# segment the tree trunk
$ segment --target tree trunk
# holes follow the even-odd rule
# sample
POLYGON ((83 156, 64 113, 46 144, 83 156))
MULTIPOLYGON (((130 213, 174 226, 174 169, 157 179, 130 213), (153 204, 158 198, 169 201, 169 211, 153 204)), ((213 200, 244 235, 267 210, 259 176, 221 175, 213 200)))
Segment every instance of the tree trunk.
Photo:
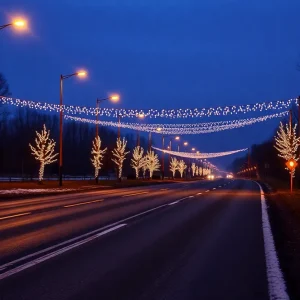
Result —
POLYGON ((44 167, 45 167, 44 163, 41 162, 39 172, 39 182, 42 182, 44 174, 44 167))

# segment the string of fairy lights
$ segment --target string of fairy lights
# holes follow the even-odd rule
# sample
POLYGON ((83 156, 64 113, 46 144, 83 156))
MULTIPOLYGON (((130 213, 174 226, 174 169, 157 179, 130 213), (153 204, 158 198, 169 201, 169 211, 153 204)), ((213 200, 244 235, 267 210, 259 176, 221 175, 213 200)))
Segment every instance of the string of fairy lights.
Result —
POLYGON ((209 153, 202 153, 184 152, 174 151, 163 149, 157 147, 153 147, 152 145, 152 148, 158 151, 163 152, 166 154, 169 154, 175 156, 187 158, 196 159, 204 159, 213 158, 230 155, 233 154, 246 151, 249 149, 247 148, 230 151, 221 152, 209 153))
POLYGON ((140 116, 152 118, 169 118, 173 119, 180 118, 198 118, 214 116, 222 116, 244 114, 257 111, 280 110, 286 110, 293 104, 298 105, 298 99, 296 98, 285 100, 258 103, 252 104, 212 107, 208 108, 164 109, 135 109, 113 108, 101 108, 82 106, 66 105, 62 105, 44 102, 38 102, 2 96, 0 99, 0 103, 3 104, 19 107, 27 107, 31 109, 46 111, 59 112, 62 110, 65 114, 72 115, 96 115, 108 117, 118 118, 120 117, 135 118, 140 116))
POLYGON ((226 121, 212 122, 203 123, 187 124, 144 124, 123 122, 103 121, 97 121, 97 120, 78 117, 67 115, 63 117, 68 120, 104 126, 125 128, 139 131, 156 133, 168 135, 200 134, 209 133, 238 128, 251 125, 259 122, 263 122, 275 118, 281 118, 288 115, 289 111, 285 111, 279 113, 252 118, 237 120, 226 121))

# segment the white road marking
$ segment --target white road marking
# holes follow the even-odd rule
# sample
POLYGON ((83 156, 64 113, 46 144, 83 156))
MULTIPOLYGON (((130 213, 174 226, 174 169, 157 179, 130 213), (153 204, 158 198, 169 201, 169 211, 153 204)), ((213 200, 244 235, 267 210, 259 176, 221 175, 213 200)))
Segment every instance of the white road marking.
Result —
MULTIPOLYGON (((164 204, 159 206, 126 218, 105 226, 101 228, 66 241, 58 244, 39 251, 28 255, 0 266, 0 271, 5 269, 8 267, 20 262, 39 255, 52 250, 81 239, 88 236, 92 234, 98 233, 97 236, 100 236, 111 231, 108 230, 117 229, 119 225, 125 226, 127 224, 120 224, 153 211, 171 205, 172 203, 168 204, 164 204), (100 231, 106 229, 106 231, 100 231)), ((30 264, 32 265, 27 265, 27 263, 0 275, 0 280, 7 277, 19 272, 32 266, 37 263, 30 264), (18 270, 12 273, 8 273, 16 269, 18 270), (25 265, 27 266, 24 268, 20 268, 25 265)), ((173 202, 173 204, 177 203, 183 200, 190 198, 192 196, 188 196, 173 202)), ((33 260, 34 263, 40 258, 33 260)), ((54 252, 58 252, 62 249, 59 249, 54 252)), ((66 246, 63 250, 70 246, 66 246)), ((81 243, 78 242, 74 244, 81 243)), ((48 254, 44 256, 43 257, 47 256, 48 254)), ((51 258, 52 256, 48 258, 47 259, 51 258)))
POLYGON ((276 300, 278 299, 283 300, 287 300, 289 299, 283 274, 280 268, 279 260, 277 255, 271 228, 268 214, 266 201, 263 190, 260 184, 256 182, 259 187, 260 191, 261 200, 262 222, 263 236, 264 240, 265 256, 268 283, 269 295, 270 300, 276 300))
POLYGON ((181 201, 189 198, 189 196, 187 197, 185 197, 178 200, 179 201, 181 201))
POLYGON ((189 196, 189 198, 193 198, 195 196, 189 196))
POLYGON ((47 254, 43 256, 26 263, 8 271, 2 274, 0 274, 0 280, 1 280, 8 277, 12 275, 20 272, 33 266, 50 259, 77 247, 84 244, 96 239, 106 234, 116 230, 123 227, 127 225, 128 224, 120 224, 118 225, 113 227, 80 241, 70 245, 63 248, 47 254))
POLYGON ((0 217, 0 220, 8 219, 18 217, 28 215, 32 213, 30 212, 26 212, 28 213, 24 213, 13 215, 2 217, 0 217))
POLYGON ((180 202, 178 199, 177 201, 167 204, 170 206, 176 204, 180 202))
POLYGON ((221 185, 217 187, 223 187, 221 185))
POLYGON ((203 193, 200 192, 198 193, 197 194, 197 195, 201 195, 203 193))
POLYGON ((101 200, 96 200, 84 202, 73 204, 62 206, 65 208, 77 206, 88 204, 100 202, 102 202, 105 200, 103 199, 99 199, 101 200))
POLYGON ((150 192, 138 192, 140 193, 135 193, 123 195, 122 197, 128 197, 137 195, 146 194, 150 192))
POLYGON ((216 190, 216 188, 213 188, 213 190, 216 190))
POLYGON ((162 191, 169 190, 168 188, 161 188, 163 189, 159 189, 162 191))
POLYGON ((211 190, 207 190, 204 192, 209 192, 211 190))

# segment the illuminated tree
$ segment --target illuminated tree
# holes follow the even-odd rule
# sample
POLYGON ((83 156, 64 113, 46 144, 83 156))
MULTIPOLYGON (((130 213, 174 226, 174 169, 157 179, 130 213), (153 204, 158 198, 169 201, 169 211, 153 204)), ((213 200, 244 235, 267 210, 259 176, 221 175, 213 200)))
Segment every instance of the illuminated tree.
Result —
POLYGON ((202 167, 199 167, 198 170, 199 176, 202 176, 203 175, 203 171, 202 167))
POLYGON ((122 141, 120 138, 118 138, 116 143, 116 147, 117 148, 113 149, 112 153, 115 158, 112 158, 112 160, 116 165, 118 169, 118 177, 120 181, 122 177, 122 173, 123 163, 125 159, 125 156, 131 151, 125 152, 127 142, 124 137, 122 141))
POLYGON ((159 171, 160 165, 158 155, 153 152, 155 151, 149 150, 151 151, 147 151, 146 160, 145 159, 147 169, 149 170, 149 175, 151 179, 154 171, 159 171))
POLYGON ((176 157, 171 157, 170 166, 170 170, 172 173, 173 178, 175 178, 176 169, 177 171, 178 169, 178 161, 176 157))
POLYGON ((195 175, 198 176, 199 174, 199 167, 197 165, 195 168, 195 175))
POLYGON ((102 160, 107 149, 108 148, 101 150, 101 140, 99 136, 96 136, 92 143, 92 148, 91 155, 92 153, 91 161, 95 169, 95 178, 97 183, 98 181, 99 170, 101 169, 102 164, 102 160))
POLYGON ((187 166, 183 160, 180 160, 178 163, 178 169, 180 173, 182 179, 183 175, 183 174, 185 170, 187 167, 187 166))
POLYGON ((192 176, 194 177, 195 176, 196 168, 196 164, 194 163, 193 162, 191 167, 192 171, 192 176))
POLYGON ((277 134, 275 138, 276 145, 274 146, 277 150, 279 152, 278 156, 285 159, 286 160, 293 159, 297 161, 300 158, 296 158, 297 149, 298 149, 300 141, 300 137, 297 138, 296 131, 297 124, 296 123, 293 129, 288 123, 285 127, 280 121, 279 131, 278 129, 277 134))
POLYGON ((54 154, 55 142, 54 140, 49 138, 50 134, 50 130, 47 131, 45 124, 44 123, 41 133, 40 133, 36 131, 37 138, 35 140, 36 147, 35 147, 30 144, 29 145, 30 148, 32 152, 32 154, 35 158, 37 160, 40 162, 39 175, 39 179, 40 183, 43 180, 45 164, 46 165, 50 164, 56 161, 55 157, 59 154, 58 153, 54 154))
POLYGON ((142 147, 138 146, 136 146, 133 151, 133 157, 131 160, 131 165, 134 170, 135 170, 136 174, 136 178, 139 178, 139 172, 141 168, 146 165, 146 160, 144 156, 143 158, 144 150, 142 147))
POLYGON ((147 167, 146 162, 146 156, 144 156, 143 159, 143 164, 142 168, 143 174, 143 178, 147 177, 146 176, 147 167))

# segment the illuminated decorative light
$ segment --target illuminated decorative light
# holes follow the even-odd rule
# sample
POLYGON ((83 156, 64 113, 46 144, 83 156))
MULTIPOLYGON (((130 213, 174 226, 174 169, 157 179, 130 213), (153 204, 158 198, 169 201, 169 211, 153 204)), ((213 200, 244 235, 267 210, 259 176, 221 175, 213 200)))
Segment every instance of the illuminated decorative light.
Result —
POLYGON ((126 155, 131 151, 125 152, 127 142, 124 137, 122 141, 120 138, 118 138, 116 144, 116 148, 113 149, 112 153, 115 158, 112 158, 112 160, 116 165, 118 169, 118 178, 121 179, 122 177, 122 173, 123 163, 126 158, 125 159, 126 155))
MULTIPOLYGON (((241 152, 248 150, 248 148, 241 149, 237 150, 224 152, 208 153, 199 153, 201 154, 186 152, 182 152, 166 150, 152 146, 152 148, 158 151, 167 153, 168 154, 180 157, 189 158, 195 159, 212 158, 218 157, 225 156, 241 152)), ((209 164, 213 167, 214 167, 211 163, 209 164)))
POLYGON ((154 153, 155 152, 151 150, 149 151, 148 151, 145 158, 146 158, 146 166, 148 171, 149 169, 149 175, 151 179, 153 176, 153 172, 155 171, 159 171, 160 164, 159 161, 158 155, 154 153))
POLYGON ((180 160, 178 163, 178 170, 182 179, 183 175, 183 174, 185 170, 187 167, 187 166, 183 160, 180 160))
POLYGON ((35 139, 36 147, 35 147, 30 144, 29 145, 30 148, 35 159, 40 162, 39 175, 39 179, 40 183, 43 180, 44 172, 45 165, 48 165, 58 160, 54 158, 58 155, 58 153, 54 154, 55 142, 54 140, 49 138, 50 134, 50 130, 47 131, 45 124, 44 123, 41 133, 40 133, 36 131, 37 138, 35 139))
POLYGON ((172 173, 173 178, 175 178, 176 169, 177 171, 178 169, 178 161, 176 157, 171 157, 170 164, 170 170, 172 173))
POLYGON ((101 140, 99 136, 96 136, 92 143, 92 147, 91 156, 92 154, 91 160, 93 167, 94 165, 95 171, 95 178, 98 178, 99 172, 101 168, 102 164, 102 160, 107 149, 108 148, 101 150, 101 140))
POLYGON ((197 168, 195 163, 192 163, 191 170, 192 168, 192 176, 194 177, 197 169, 197 174, 198 172, 198 166, 197 168))
MULTIPOLYGON (((297 152, 300 142, 300 137, 297 137, 296 131, 297 125, 296 123, 292 129, 290 125, 291 124, 286 124, 286 126, 284 126, 281 121, 280 124, 279 128, 277 132, 277 136, 275 136, 275 142, 276 144, 274 145, 275 149, 279 152, 278 156, 285 159, 287 161, 291 160, 298 161, 300 157, 296 157, 297 152)), ((291 172, 294 174, 295 170, 294 168, 291 172)))
POLYGON ((54 111, 59 112, 61 108, 64 113, 74 115, 74 114, 97 115, 118 118, 119 116, 123 117, 134 118, 144 116, 142 117, 157 118, 169 118, 173 119, 178 118, 197 118, 215 116, 223 116, 260 111, 289 109, 294 102, 298 106, 298 101, 296 97, 288 100, 275 101, 244 105, 227 106, 223 107, 184 109, 164 109, 160 110, 156 109, 131 109, 109 108, 102 108, 67 105, 62 105, 62 108, 57 104, 43 102, 37 102, 6 97, 0 97, 0 103, 5 104, 23 107, 27 107, 34 109, 48 111, 54 111))
MULTIPOLYGON (((196 164, 195 169, 195 175, 198 176, 199 176, 199 168, 196 164)), ((192 167, 193 169, 193 164, 192 167)))
MULTIPOLYGON (((214 122, 205 123, 185 124, 149 124, 129 123, 125 122, 101 121, 97 121, 93 119, 89 119, 67 115, 64 116, 65 119, 80 122, 94 124, 98 124, 102 126, 117 127, 125 128, 135 130, 146 132, 153 132, 153 133, 173 135, 178 134, 182 135, 185 134, 204 134, 226 130, 234 129, 252 125, 259 122, 263 122, 275 118, 281 118, 285 116, 290 112, 285 111, 279 113, 253 118, 237 120, 214 122), (157 127, 162 129, 157 131, 157 127)), ((181 138, 177 135, 174 140, 178 140, 181 138)))
POLYGON ((131 167, 135 170, 136 174, 136 176, 137 180, 139 177, 139 173, 140 169, 144 167, 146 164, 146 159, 144 156, 143 158, 144 150, 142 147, 138 146, 136 146, 133 150, 133 157, 131 160, 131 167))

